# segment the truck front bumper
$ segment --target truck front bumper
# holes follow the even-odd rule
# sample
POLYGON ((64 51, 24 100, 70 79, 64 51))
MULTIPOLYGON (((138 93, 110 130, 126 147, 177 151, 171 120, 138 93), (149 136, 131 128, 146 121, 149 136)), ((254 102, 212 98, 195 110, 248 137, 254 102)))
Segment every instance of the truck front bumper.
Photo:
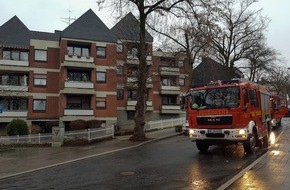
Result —
POLYGON ((244 128, 242 129, 189 129, 189 137, 193 140, 216 140, 235 141, 246 141, 249 136, 248 130, 244 128))

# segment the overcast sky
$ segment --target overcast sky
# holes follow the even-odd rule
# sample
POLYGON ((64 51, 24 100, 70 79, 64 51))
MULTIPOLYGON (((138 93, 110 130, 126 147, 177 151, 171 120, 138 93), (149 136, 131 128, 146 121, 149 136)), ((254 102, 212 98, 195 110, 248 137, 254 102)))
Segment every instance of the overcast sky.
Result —
MULTIPOLYGON (((109 28, 113 26, 115 22, 113 18, 112 18, 108 9, 102 9, 101 12, 95 0, 31 0, 27 1, 21 0, 0 0, 0 10, 1 14, 0 21, 0 26, 16 15, 30 30, 49 32, 54 32, 54 30, 62 30, 67 27, 67 25, 62 18, 67 18, 70 16, 72 18, 78 18, 90 8, 94 11, 109 28), (72 12, 69 14, 69 10, 72 12)), ((263 8, 263 15, 268 16, 271 20, 267 32, 268 44, 279 51, 285 59, 288 67, 290 67, 290 48, 288 48, 290 43, 290 20, 290 13, 289 9, 290 5, 290 0, 259 0, 259 3, 255 4, 260 8, 263 8)))

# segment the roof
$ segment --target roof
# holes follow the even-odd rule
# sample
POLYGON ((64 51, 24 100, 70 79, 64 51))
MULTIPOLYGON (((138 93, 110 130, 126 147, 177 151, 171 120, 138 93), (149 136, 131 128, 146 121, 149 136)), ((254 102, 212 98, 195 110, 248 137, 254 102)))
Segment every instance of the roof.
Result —
POLYGON ((36 31, 32 31, 30 32, 31 36, 31 39, 45 40, 52 41, 59 41, 60 37, 60 31, 55 31, 55 33, 42 32, 36 31))
POLYGON ((99 41, 106 42, 116 42, 116 39, 113 38, 109 29, 94 12, 90 9, 86 12, 61 32, 61 37, 64 38, 80 39, 85 40, 99 41))
MULTIPOLYGON (((139 25, 140 23, 132 13, 130 12, 114 26, 111 30, 113 34, 114 35, 119 39, 137 41, 139 41, 140 28, 139 25)), ((145 37, 147 42, 153 42, 153 37, 146 31, 145 37)))
POLYGON ((234 73, 234 76, 230 76, 232 75, 231 69, 227 67, 220 64, 212 59, 207 57, 208 58, 203 58, 202 62, 193 70, 193 82, 203 84, 208 82, 209 81, 226 80, 230 80, 233 78, 242 78, 241 73, 234 73))
POLYGON ((29 48, 30 42, 30 32, 28 28, 23 24, 17 16, 14 16, 0 27, 0 45, 6 47, 26 48, 29 48))

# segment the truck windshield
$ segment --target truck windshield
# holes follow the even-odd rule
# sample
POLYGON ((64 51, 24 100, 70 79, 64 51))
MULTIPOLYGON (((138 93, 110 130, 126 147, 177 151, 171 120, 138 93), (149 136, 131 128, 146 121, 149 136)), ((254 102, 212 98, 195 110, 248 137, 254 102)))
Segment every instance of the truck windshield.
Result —
POLYGON ((225 88, 211 88, 204 90, 195 90, 191 92, 190 99, 190 108, 193 109, 202 109, 223 108, 234 108, 239 106, 240 102, 240 98, 239 87, 227 87, 225 88))

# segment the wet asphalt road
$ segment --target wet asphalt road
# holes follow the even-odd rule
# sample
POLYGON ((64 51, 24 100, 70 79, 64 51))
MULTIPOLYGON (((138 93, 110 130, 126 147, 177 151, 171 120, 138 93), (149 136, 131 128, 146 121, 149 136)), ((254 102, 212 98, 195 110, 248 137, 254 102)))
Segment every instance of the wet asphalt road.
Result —
POLYGON ((195 145, 188 137, 181 135, 155 142, 143 145, 143 146, 114 153, 100 156, 34 172, 6 179, 0 180, 0 189, 10 190, 21 189, 84 189, 113 190, 128 189, 149 190, 190 189, 208 189, 216 189, 241 170, 246 167, 267 150, 259 150, 255 155, 245 155, 243 149, 242 145, 235 145, 224 148, 212 146, 207 154, 200 154, 195 145))

